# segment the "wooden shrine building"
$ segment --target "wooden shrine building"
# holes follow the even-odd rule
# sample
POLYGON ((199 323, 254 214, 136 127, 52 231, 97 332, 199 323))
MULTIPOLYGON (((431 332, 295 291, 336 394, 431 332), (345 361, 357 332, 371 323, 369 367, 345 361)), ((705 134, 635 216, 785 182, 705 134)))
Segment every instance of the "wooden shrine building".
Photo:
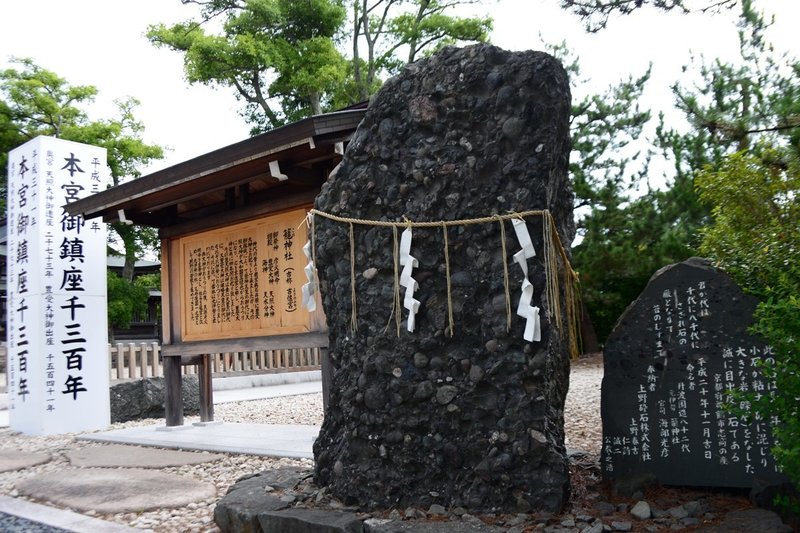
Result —
POLYGON ((199 365, 201 421, 213 421, 210 353, 297 348, 328 348, 328 334, 321 306, 312 314, 301 306, 300 288, 306 281, 303 269, 307 261, 302 249, 308 239, 302 223, 324 181, 341 159, 346 146, 367 110, 365 106, 311 117, 209 153, 66 205, 67 212, 89 219, 101 216, 105 222, 129 220, 133 223, 158 228, 161 241, 163 344, 164 371, 167 384, 166 419, 167 426, 183 425, 180 365, 199 365))

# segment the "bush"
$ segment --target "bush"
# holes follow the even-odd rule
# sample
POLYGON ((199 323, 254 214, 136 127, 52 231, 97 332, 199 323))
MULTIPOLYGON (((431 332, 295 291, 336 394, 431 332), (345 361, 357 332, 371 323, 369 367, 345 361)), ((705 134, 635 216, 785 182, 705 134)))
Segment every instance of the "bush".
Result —
MULTIPOLYGON (((776 444, 773 450, 776 462, 795 487, 800 487, 800 163, 797 153, 790 148, 760 146, 748 153, 739 153, 728 157, 718 169, 704 171, 695 179, 700 198, 712 208, 713 225, 704 230, 701 250, 727 271, 746 291, 759 297, 762 301, 756 311, 753 332, 762 336, 774 349, 774 360, 762 365, 763 375, 776 382, 776 390, 769 395, 735 394, 734 398, 744 396, 762 416, 779 418, 780 423, 772 426, 776 444)), ((795 501, 793 511, 800 511, 800 505, 795 501)))

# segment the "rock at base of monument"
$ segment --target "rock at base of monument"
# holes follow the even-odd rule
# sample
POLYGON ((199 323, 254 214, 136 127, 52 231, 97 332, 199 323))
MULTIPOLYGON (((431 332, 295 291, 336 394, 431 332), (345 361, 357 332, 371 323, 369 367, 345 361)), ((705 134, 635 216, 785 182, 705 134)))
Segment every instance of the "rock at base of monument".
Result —
MULTIPOLYGON (((601 406, 603 430, 602 466, 604 478, 623 486, 650 475, 663 485, 750 488, 755 478, 777 483, 785 479, 778 473, 771 450, 774 441, 769 427, 777 421, 756 415, 752 423, 727 409, 731 390, 748 391, 767 394, 776 386, 762 376, 758 363, 773 356, 772 351, 763 340, 748 333, 758 300, 743 293, 730 277, 703 259, 692 258, 682 263, 668 266, 655 273, 642 293, 628 308, 617 323, 605 345, 601 406)), ((737 407, 747 407, 737 400, 737 407)))
POLYGON ((754 480, 753 487, 750 493, 750 500, 756 505, 761 508, 773 511, 780 515, 784 522, 792 526, 794 531, 800 531, 800 515, 792 510, 797 508, 797 504, 786 506, 779 506, 776 502, 780 500, 791 502, 800 502, 800 491, 789 482, 779 483, 769 482, 758 479, 754 480))
POLYGON ((650 487, 658 484, 658 480, 654 474, 650 472, 645 472, 640 475, 616 479, 612 485, 613 493, 620 496, 631 497, 638 492, 643 492, 650 487))
POLYGON ((723 521, 717 525, 700 528, 696 530, 699 533, 729 533, 733 532, 784 533, 790 533, 794 530, 789 526, 783 523, 778 515, 773 512, 762 509, 746 509, 731 512, 727 514, 723 521))
POLYGON ((356 514, 346 512, 296 508, 277 511, 259 513, 258 518, 261 529, 265 532, 298 533, 363 533, 363 522, 356 514))
MULTIPOLYGON (((165 411, 166 385, 163 377, 153 377, 142 379, 122 382, 112 385, 110 389, 110 400, 111 422, 114 423, 151 418, 165 418, 165 411)), ((199 414, 199 383, 197 375, 183 375, 182 380, 182 391, 184 410, 184 415, 194 415, 199 414)))
MULTIPOLYGON (((419 306, 413 332, 407 331, 407 309, 395 310, 394 238, 392 228, 356 225, 351 233, 356 272, 373 271, 356 277, 352 288, 349 226, 316 216, 315 229, 320 291, 329 328, 332 375, 331 397, 315 450, 315 482, 345 503, 367 509, 442 506, 463 507, 472 512, 559 511, 568 499, 569 475, 564 443, 563 410, 568 383, 569 359, 566 333, 555 326, 555 302, 548 302, 543 218, 534 214, 524 218, 536 255, 526 261, 541 322, 541 341, 525 342, 526 319, 516 316, 523 271, 511 258, 520 247, 510 221, 480 223, 414 228, 410 253, 419 263, 413 272, 419 306), (352 289, 356 294, 357 331, 352 331, 352 289), (504 264, 509 270, 510 302, 505 301, 504 264), (398 334, 393 320, 399 311, 404 322, 398 334), (513 307, 509 329, 505 304, 513 307)), ((571 190, 568 175, 570 84, 561 64, 545 52, 508 52, 489 44, 447 49, 409 66, 384 85, 372 101, 335 174, 327 180, 316 200, 318 210, 342 216, 377 221, 459 221, 505 213, 548 209, 563 243, 570 243, 574 234, 571 190)))
POLYGON ((214 521, 223 533, 257 533, 262 531, 258 517, 259 513, 282 510, 288 507, 289 503, 281 500, 279 496, 270 493, 276 489, 290 489, 296 486, 301 479, 309 475, 309 470, 285 467, 266 471, 239 479, 231 486, 226 494, 216 505, 214 511, 214 521))

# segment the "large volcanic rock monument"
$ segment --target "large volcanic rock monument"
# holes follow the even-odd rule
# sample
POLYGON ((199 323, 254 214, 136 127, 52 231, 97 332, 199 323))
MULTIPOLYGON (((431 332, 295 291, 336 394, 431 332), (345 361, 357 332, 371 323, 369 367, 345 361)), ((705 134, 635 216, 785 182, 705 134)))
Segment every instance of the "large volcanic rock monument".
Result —
MULTIPOLYGON (((413 272, 419 287, 413 296, 420 302, 413 333, 406 330, 408 312, 402 307, 403 326, 398 336, 393 310, 396 300, 395 248, 397 229, 336 221, 317 215, 315 219, 316 266, 330 333, 333 374, 331 398, 319 438, 314 445, 316 482, 344 501, 367 509, 438 504, 478 511, 561 510, 568 494, 569 480, 564 443, 563 410, 568 384, 569 362, 565 326, 557 327, 554 304, 546 298, 544 237, 547 219, 539 215, 524 218, 536 255, 526 261, 535 306, 540 307, 541 341, 524 341, 525 320, 507 309, 517 310, 524 273, 511 257, 520 247, 510 221, 481 223, 414 229, 411 255, 419 261, 413 272), (355 281, 357 330, 352 325, 352 277, 355 281), (504 280, 504 251, 509 274, 509 301, 504 280)), ((376 94, 340 165, 316 199, 316 209, 329 214, 368 221, 456 221, 531 210, 550 210, 562 243, 573 241, 572 192, 567 178, 570 96, 567 74, 555 58, 540 52, 509 53, 488 44, 459 49, 451 48, 409 66, 376 94)))

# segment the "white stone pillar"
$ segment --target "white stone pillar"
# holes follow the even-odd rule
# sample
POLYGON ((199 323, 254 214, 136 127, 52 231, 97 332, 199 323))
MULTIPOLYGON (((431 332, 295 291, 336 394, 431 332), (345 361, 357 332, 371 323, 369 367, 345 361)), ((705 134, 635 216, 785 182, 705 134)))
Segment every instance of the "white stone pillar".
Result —
POLYGON ((8 271, 7 307, 9 400, 10 428, 23 433, 37 435, 84 431, 106 428, 110 419, 107 341, 106 258, 106 226, 97 220, 85 221, 82 217, 68 215, 63 206, 105 188, 108 178, 106 149, 49 137, 38 137, 9 153, 7 211, 8 237, 7 257, 8 271))

